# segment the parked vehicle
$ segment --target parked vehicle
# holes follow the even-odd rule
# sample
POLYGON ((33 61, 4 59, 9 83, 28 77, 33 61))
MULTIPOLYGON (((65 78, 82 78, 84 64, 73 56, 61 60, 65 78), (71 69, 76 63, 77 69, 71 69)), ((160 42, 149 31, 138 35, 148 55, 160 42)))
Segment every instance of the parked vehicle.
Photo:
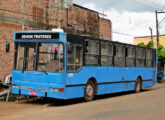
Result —
POLYGON ((156 61, 156 50, 154 49, 141 47, 117 42, 98 39, 84 36, 71 34, 67 34, 63 32, 49 31, 26 31, 21 32, 16 32, 14 40, 15 46, 14 68, 12 72, 12 93, 15 94, 36 96, 53 98, 60 99, 68 99, 79 98, 83 97, 87 101, 93 100, 95 95, 99 95, 134 90, 138 92, 148 87, 154 86, 157 80, 156 61))

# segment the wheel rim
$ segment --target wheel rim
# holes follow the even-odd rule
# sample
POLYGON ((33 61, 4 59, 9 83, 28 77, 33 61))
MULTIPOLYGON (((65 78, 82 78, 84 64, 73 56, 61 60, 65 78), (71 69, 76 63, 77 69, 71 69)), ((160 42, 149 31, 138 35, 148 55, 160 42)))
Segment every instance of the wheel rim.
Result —
POLYGON ((90 85, 88 85, 86 89, 87 96, 90 97, 93 95, 93 87, 90 85))

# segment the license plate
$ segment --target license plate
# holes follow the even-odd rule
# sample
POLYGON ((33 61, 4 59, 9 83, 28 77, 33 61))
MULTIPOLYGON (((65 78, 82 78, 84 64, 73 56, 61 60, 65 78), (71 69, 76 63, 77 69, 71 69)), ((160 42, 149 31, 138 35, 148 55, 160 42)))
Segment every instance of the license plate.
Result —
POLYGON ((29 91, 29 94, 32 95, 37 95, 37 91, 29 91))

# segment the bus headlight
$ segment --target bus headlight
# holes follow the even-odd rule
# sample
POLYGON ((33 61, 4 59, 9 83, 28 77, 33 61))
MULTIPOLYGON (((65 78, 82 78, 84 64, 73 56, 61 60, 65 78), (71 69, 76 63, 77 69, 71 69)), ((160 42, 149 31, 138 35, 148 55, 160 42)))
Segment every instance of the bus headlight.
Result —
POLYGON ((50 91, 53 92, 64 92, 64 88, 50 88, 50 91))
POLYGON ((13 88, 19 88, 19 85, 17 85, 13 84, 12 87, 13 88))

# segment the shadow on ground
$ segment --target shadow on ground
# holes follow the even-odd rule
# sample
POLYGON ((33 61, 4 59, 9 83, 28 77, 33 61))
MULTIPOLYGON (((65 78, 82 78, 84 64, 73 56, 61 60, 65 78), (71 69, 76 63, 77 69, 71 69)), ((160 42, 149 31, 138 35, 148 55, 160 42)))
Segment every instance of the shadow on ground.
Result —
MULTIPOLYGON (((82 104, 86 102, 82 99, 84 98, 73 99, 69 100, 62 100, 47 98, 41 98, 31 97, 29 101, 25 100, 27 101, 20 101, 17 103, 22 104, 28 104, 41 105, 47 107, 54 107, 67 106, 77 104, 82 104)), ((105 99, 117 97, 124 96, 124 95, 137 94, 133 91, 128 91, 130 92, 125 92, 115 93, 103 95, 96 96, 94 101, 105 99)), ((141 92, 145 92, 153 90, 151 89, 146 89, 148 90, 144 90, 141 92)), ((138 94, 140 94, 139 92, 138 94)))

